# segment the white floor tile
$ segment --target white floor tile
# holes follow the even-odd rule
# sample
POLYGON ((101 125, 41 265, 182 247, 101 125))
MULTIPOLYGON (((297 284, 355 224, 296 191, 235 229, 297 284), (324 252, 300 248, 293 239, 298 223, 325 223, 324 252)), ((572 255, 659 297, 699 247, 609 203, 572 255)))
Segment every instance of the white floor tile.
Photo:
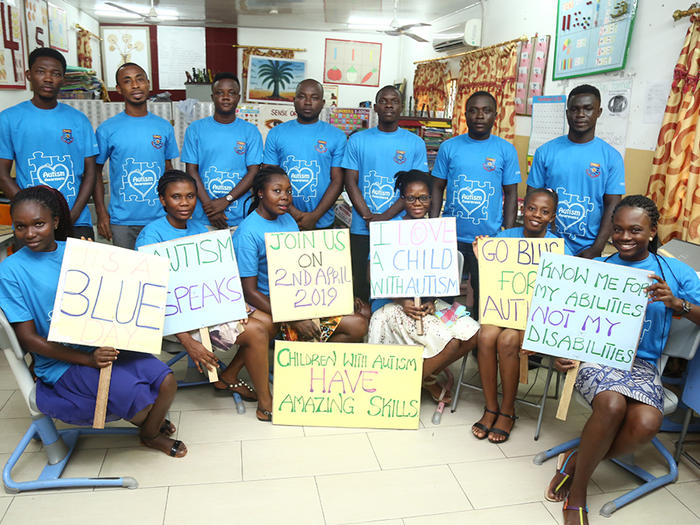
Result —
POLYGON ((249 410, 244 414, 240 415, 234 409, 229 410, 205 410, 181 411, 178 439, 183 440, 186 444, 203 443, 284 437, 303 436, 303 427, 275 425, 258 421, 255 416, 255 409, 249 410))
POLYGON ((404 519, 404 525, 462 525, 466 524, 491 525, 499 525, 510 523, 521 525, 555 525, 556 521, 541 503, 528 503, 530 504, 513 505, 494 508, 435 515, 404 519))
POLYGON ((695 482, 677 483, 666 486, 667 490, 679 500, 700 519, 700 482, 696 481, 695 482))
MULTIPOLYGON (((13 452, 20 440, 28 429, 32 421, 30 417, 24 418, 16 418, 4 419, 0 425, 0 453, 9 453, 13 452)), ((28 444, 26 451, 34 451, 39 450, 40 446, 38 442, 33 441, 28 444)))

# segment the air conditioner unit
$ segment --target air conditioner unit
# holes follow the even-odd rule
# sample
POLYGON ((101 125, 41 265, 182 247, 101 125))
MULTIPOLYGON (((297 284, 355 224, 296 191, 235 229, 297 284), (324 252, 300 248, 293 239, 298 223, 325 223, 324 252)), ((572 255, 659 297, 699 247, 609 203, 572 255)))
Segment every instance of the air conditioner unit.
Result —
POLYGON ((433 49, 437 52, 457 52, 475 49, 479 47, 481 42, 481 20, 477 18, 473 18, 466 21, 466 23, 457 25, 447 29, 441 33, 435 34, 432 41, 433 49))

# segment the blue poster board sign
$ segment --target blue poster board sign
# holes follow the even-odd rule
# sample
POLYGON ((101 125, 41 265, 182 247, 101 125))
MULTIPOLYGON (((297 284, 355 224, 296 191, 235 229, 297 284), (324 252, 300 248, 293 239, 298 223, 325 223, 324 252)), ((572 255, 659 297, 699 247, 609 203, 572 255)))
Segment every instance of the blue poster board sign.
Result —
POLYGON ((557 80, 618 70, 625 67, 629 41, 637 8, 637 0, 559 0, 558 5, 556 38, 554 58, 553 80, 557 80))

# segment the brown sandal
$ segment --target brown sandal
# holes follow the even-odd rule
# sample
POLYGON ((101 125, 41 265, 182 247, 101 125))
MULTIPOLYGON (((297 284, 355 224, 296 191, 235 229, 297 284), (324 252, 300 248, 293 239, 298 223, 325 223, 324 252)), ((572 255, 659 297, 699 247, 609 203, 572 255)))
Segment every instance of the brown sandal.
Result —
POLYGON ((227 383, 224 379, 220 379, 213 383, 216 389, 222 391, 231 391, 239 394, 244 401, 248 401, 250 402, 257 401, 257 395, 255 392, 254 388, 249 385, 243 380, 239 379, 234 383, 227 383), (216 386, 220 384, 224 386, 216 386))

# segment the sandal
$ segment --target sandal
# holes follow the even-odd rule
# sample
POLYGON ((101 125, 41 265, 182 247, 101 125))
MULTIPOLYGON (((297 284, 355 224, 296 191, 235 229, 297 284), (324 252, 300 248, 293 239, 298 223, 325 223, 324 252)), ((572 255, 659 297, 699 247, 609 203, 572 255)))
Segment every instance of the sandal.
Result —
POLYGON ((244 401, 257 401, 257 395, 254 389, 243 380, 239 379, 233 384, 226 383, 223 379, 220 379, 212 384, 217 390, 234 392, 239 394, 244 401), (218 384, 224 385, 222 387, 216 385, 218 384))
MULTIPOLYGON (((489 435, 492 434, 504 436, 504 439, 498 441, 494 440, 489 437, 489 442, 496 444, 500 444, 504 443, 509 440, 510 432, 499 428, 493 427, 489 430, 489 435)), ((499 417, 502 416, 511 419, 513 422, 513 427, 519 416, 506 414, 502 412, 499 412, 499 417)), ((512 425, 511 430, 512 432, 512 425)))
POLYGON ((166 418, 165 418, 159 430, 159 432, 169 437, 173 435, 177 431, 176 427, 172 424, 173 423, 166 418))
POLYGON ((432 399, 436 403, 443 402, 446 406, 452 403, 451 393, 445 389, 445 393, 441 400, 440 398, 444 385, 442 385, 436 380, 438 379, 436 374, 431 374, 425 377, 422 383, 422 387, 429 393, 432 399), (437 393, 427 388, 436 385, 440 388, 440 393, 435 394, 437 393))
MULTIPOLYGON (((472 425, 472 433, 477 439, 482 440, 486 438, 490 432, 492 430, 483 424, 479 422, 477 422, 472 425), (473 429, 475 428, 485 434, 480 437, 473 433, 473 429)), ((492 414, 498 416, 500 412, 496 411, 493 411, 485 407, 483 412, 492 414)))
POLYGON ((272 420, 272 415, 271 411, 263 409, 258 408, 257 410, 256 408, 256 417, 259 421, 266 422, 271 422, 272 420))
MULTIPOLYGON (((556 495, 562 490, 567 482, 571 478, 571 474, 567 473, 565 469, 573 455, 577 453, 577 449, 574 449, 567 453, 565 452, 558 454, 557 461, 556 472, 545 492, 544 496, 547 501, 554 502, 558 502, 562 500, 555 499, 556 495), (549 496, 549 491, 556 479, 558 475, 563 476, 552 490, 552 493, 555 497, 549 496)), ((568 498, 568 491, 566 495, 568 498)))
POLYGON ((579 520, 579 525, 585 525, 584 520, 584 512, 588 515, 588 508, 586 504, 582 507, 574 506, 570 506, 568 503, 568 497, 564 503, 562 511, 566 511, 569 510, 578 512, 579 520))
POLYGON ((181 440, 172 440, 172 444, 170 448, 167 452, 153 442, 160 437, 164 437, 168 438, 159 432, 159 433, 151 438, 140 437, 140 440, 143 445, 153 449, 160 450, 172 457, 176 457, 179 458, 184 457, 187 453, 187 448, 181 440))

